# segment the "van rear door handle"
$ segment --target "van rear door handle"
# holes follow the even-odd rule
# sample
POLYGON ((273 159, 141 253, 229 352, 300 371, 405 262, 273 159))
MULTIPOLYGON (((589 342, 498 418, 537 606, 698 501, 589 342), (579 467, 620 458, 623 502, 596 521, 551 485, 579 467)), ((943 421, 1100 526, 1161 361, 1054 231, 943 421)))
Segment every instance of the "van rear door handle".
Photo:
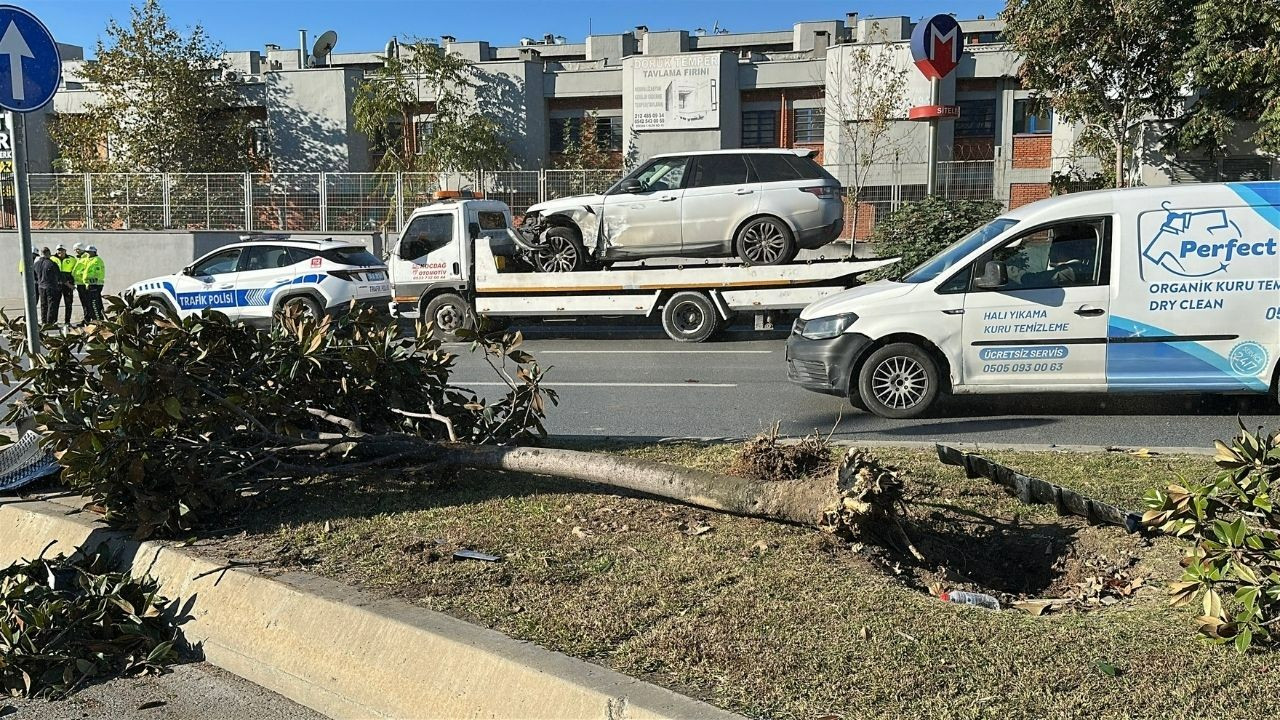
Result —
POLYGON ((661 202, 668 202, 675 201, 677 198, 674 196, 662 196, 657 199, 661 202))
POLYGON ((740 188, 734 191, 736 195, 744 195, 751 194, 755 191, 749 188, 740 188))
POLYGON ((1085 317, 1094 317, 1103 315, 1106 311, 1104 309, 1082 304, 1075 312, 1075 314, 1085 317))

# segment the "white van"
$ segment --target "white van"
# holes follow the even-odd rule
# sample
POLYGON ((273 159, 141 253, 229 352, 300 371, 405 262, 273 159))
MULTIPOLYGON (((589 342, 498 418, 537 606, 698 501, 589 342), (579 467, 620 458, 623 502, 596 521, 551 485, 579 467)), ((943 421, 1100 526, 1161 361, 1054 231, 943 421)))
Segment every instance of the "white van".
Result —
POLYGON ((790 380, 810 390, 849 397, 855 405, 890 419, 924 414, 940 393, 1143 392, 1276 393, 1276 361, 1280 349, 1280 181, 1105 190, 1054 197, 1010 211, 968 235, 894 282, 882 281, 851 289, 811 304, 801 312, 786 346, 790 380))

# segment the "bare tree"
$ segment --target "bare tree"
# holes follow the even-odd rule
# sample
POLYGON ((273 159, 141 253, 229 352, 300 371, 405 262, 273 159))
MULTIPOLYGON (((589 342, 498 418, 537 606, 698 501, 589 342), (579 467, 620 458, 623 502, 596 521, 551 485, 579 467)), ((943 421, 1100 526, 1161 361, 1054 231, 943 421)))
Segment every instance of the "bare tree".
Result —
POLYGON ((834 161, 846 167, 845 182, 846 196, 853 205, 853 227, 856 234, 864 191, 874 169, 895 160, 903 140, 893 132, 895 123, 906 115, 907 66, 901 59, 899 48, 886 42, 885 32, 877 24, 872 26, 871 37, 852 47, 835 63, 828 63, 828 89, 828 106, 839 129, 839 147, 834 161))

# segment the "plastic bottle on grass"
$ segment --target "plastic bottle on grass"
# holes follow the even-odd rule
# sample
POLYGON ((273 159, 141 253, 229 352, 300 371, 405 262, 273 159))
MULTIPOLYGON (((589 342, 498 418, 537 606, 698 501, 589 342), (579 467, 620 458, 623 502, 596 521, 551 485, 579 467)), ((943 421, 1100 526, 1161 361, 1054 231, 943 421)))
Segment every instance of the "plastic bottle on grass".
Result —
POLYGON ((962 591, 949 591, 943 593, 939 596, 942 600, 954 603, 980 607, 991 610, 1000 610, 1001 606, 997 598, 987 594, 962 591))

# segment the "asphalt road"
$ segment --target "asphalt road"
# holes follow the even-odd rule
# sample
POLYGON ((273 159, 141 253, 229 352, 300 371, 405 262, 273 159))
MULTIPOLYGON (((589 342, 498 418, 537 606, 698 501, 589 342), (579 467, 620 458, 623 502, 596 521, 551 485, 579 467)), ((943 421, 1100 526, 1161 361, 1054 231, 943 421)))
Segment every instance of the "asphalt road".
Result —
MULTIPOLYGON (((783 333, 733 332, 720 341, 700 345, 676 344, 648 325, 635 325, 607 330, 566 324, 518 326, 528 337, 525 348, 551 369, 547 384, 559 391, 561 404, 551 410, 547 429, 554 434, 619 437, 735 437, 751 435, 780 421, 783 434, 800 435, 816 429, 846 440, 978 442, 990 446, 1028 444, 1158 447, 1211 447, 1214 439, 1231 436, 1238 430, 1237 415, 1249 426, 1280 427, 1280 409, 1263 397, 1076 395, 969 396, 944 399, 929 417, 907 421, 886 420, 856 410, 845 400, 806 391, 786 381, 783 333)), ((477 357, 462 357, 455 375, 455 384, 470 386, 485 395, 501 395, 498 379, 477 357)))
POLYGON ((85 687, 67 699, 58 701, 10 699, 0 701, 0 717, 18 720, 78 720, 84 718, 111 718, 115 720, 234 720, 325 720, 325 716, 206 663, 197 662, 173 666, 172 671, 163 675, 134 678, 121 677, 85 687))

